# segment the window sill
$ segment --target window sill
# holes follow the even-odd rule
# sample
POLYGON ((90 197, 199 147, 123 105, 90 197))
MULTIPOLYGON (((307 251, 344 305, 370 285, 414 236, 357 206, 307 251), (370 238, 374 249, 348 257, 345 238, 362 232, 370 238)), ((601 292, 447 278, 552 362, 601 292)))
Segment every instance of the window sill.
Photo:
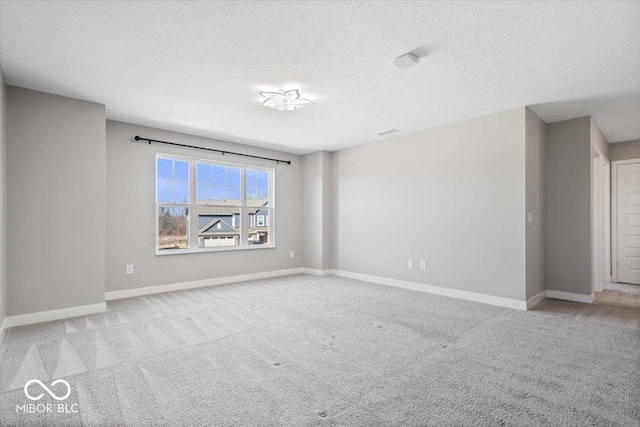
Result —
POLYGON ((246 245, 244 246, 239 246, 219 248, 209 248, 168 250, 164 250, 160 251, 156 250, 156 256, 178 255, 189 254, 209 253, 216 252, 226 252, 241 251, 252 250, 271 249, 275 249, 275 245, 246 245))

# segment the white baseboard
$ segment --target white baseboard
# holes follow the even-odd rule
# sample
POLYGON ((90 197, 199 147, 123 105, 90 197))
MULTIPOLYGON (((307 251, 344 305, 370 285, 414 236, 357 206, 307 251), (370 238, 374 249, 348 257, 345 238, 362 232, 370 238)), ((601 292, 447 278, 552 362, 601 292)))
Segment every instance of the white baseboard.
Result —
POLYGON ((325 276, 332 275, 334 274, 334 270, 329 269, 325 270, 312 269, 308 268, 302 268, 302 273, 311 275, 320 276, 325 276))
POLYGON ((552 298, 565 300, 577 302, 587 303, 591 304, 594 300, 593 294, 589 295, 573 293, 561 291, 551 290, 547 290, 547 297, 552 298))
POLYGON ((280 270, 249 274, 193 281, 162 285, 138 288, 116 291, 110 291, 105 293, 105 300, 108 301, 167 292, 205 287, 268 278, 304 273, 304 268, 294 268, 292 269, 280 270))
POLYGON ((540 303, 546 298, 547 298, 547 292, 546 290, 541 292, 533 297, 527 300, 526 305, 527 310, 528 310, 534 307, 540 303))
POLYGON ((527 310, 527 301, 523 301, 477 293, 411 282, 363 274, 337 270, 333 270, 333 275, 349 278, 413 290, 451 297, 515 309, 523 310, 527 310))
POLYGON ((103 302, 95 304, 73 307, 62 309, 47 311, 7 317, 4 322, 3 328, 10 328, 20 326, 69 318, 99 313, 106 311, 106 303, 103 302))

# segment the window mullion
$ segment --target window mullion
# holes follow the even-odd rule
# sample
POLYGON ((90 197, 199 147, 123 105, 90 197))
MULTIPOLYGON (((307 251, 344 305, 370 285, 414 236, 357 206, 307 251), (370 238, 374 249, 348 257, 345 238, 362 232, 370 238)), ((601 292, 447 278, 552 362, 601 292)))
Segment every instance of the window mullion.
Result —
POLYGON ((241 199, 240 204, 241 208, 241 212, 240 217, 241 217, 240 238, 240 246, 248 245, 248 236, 247 232, 248 226, 248 213, 246 207, 246 167, 242 167, 240 187, 241 199))
POLYGON ((190 211, 189 220, 190 249, 195 249, 199 248, 199 237, 198 233, 199 225, 197 197, 197 176, 196 172, 197 168, 197 161, 192 161, 190 171, 190 211))

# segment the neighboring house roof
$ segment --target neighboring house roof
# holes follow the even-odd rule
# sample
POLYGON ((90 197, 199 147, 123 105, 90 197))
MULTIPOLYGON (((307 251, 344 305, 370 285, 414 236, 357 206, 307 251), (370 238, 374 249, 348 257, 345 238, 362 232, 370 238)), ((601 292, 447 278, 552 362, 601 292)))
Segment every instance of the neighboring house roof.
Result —
MULTIPOLYGON (((234 214, 221 214, 207 213, 205 214, 200 214, 198 217, 198 226, 200 230, 206 225, 215 219, 220 218, 228 224, 232 224, 232 218, 234 214)), ((239 218, 239 213, 234 215, 239 218)))
POLYGON ((216 234, 220 233, 222 234, 235 233, 239 233, 239 231, 225 222, 225 221, 220 218, 215 218, 210 221, 204 226, 199 229, 199 234, 216 234), (218 224, 220 224, 220 228, 218 228, 218 224))

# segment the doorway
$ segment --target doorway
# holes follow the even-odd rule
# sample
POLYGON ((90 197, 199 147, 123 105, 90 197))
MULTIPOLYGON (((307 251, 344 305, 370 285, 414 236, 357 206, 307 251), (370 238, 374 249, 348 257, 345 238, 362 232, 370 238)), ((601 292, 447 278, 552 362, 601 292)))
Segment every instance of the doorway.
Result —
POLYGON ((613 246, 613 282, 640 285, 640 158, 631 160, 615 161, 612 165, 613 169, 612 174, 613 192, 612 215, 614 219, 612 228, 613 246))

